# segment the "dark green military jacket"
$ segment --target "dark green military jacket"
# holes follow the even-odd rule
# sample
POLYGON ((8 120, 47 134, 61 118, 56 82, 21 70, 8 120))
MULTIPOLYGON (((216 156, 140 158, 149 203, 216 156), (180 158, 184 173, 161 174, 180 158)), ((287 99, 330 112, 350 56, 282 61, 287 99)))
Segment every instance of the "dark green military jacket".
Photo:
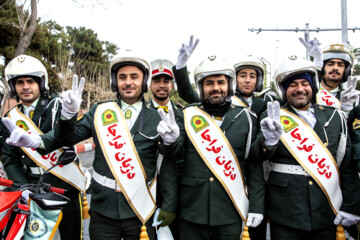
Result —
MULTIPOLYGON (((161 140, 157 131, 157 127, 161 119, 155 108, 149 103, 143 105, 142 110, 130 131, 132 138, 146 174, 148 182, 153 179, 156 171, 156 163, 158 151, 159 149, 164 155, 168 154, 167 150, 172 153, 171 145, 167 146, 160 144, 161 140)), ((101 175, 111 179, 115 179, 106 161, 97 136, 94 124, 94 115, 99 104, 95 104, 75 125, 76 118, 69 120, 74 122, 72 126, 74 131, 71 130, 71 126, 64 126, 68 121, 60 121, 54 133, 54 136, 48 135, 42 137, 47 151, 51 151, 57 144, 72 145, 89 138, 92 136, 95 144, 95 153, 93 165, 94 171, 101 175), (61 139, 61 131, 74 132, 71 136, 66 135, 66 139, 61 139)), ((115 190, 103 186, 93 180, 91 184, 92 193, 91 202, 91 210, 110 218, 117 219, 124 219, 136 216, 122 193, 115 192, 115 190)), ((172 179, 176 177, 176 172, 175 165, 170 161, 163 161, 162 168, 167 169, 162 171, 158 178, 158 185, 163 199, 161 208, 165 211, 175 213, 177 200, 176 189, 172 179)), ((121 107, 120 99, 116 102, 121 107)))
MULTIPOLYGON (((318 184, 310 177, 306 177, 302 175, 289 174, 272 171, 268 181, 268 191, 266 199, 267 203, 267 213, 271 221, 293 228, 308 231, 322 230, 332 227, 335 216, 325 195, 318 184)), ((343 202, 340 210, 349 213, 360 215, 360 187, 359 178, 354 170, 351 159, 351 147, 350 138, 347 138, 346 152, 340 167, 340 176, 343 198, 343 202)), ((331 118, 335 110, 334 108, 321 106, 314 104, 315 116, 317 120, 316 124, 313 129, 323 143, 328 143, 327 147, 329 151, 335 159, 336 153, 338 147, 342 123, 338 112, 331 118)), ((275 152, 270 153, 270 162, 294 165, 300 165, 287 149, 284 144, 280 141, 275 152)), ((287 104, 282 107, 295 114, 297 113, 287 104)), ((267 111, 262 115, 261 119, 267 117, 267 111)), ((260 130, 259 135, 263 135, 260 130)))
MULTIPOLYGON (((30 167, 37 167, 36 163, 32 160, 22 151, 20 147, 9 145, 4 142, 2 148, 2 157, 8 177, 15 182, 22 184, 29 183, 35 183, 39 181, 40 174, 31 174, 30 167)), ((49 98, 41 96, 35 108, 32 120, 37 127, 44 133, 46 133, 50 131, 60 115, 61 103, 58 98, 49 98)), ((50 173, 44 174, 44 182, 49 183, 55 187, 64 188, 73 193, 78 193, 78 190, 54 175, 50 173)), ((4 126, 3 137, 4 140, 9 137, 9 132, 4 126)), ((22 113, 24 110, 22 104, 18 104, 17 106, 22 113)))
POLYGON ((348 127, 352 145, 352 155, 353 163, 356 167, 358 172, 360 173, 360 105, 358 105, 354 107, 352 111, 350 111, 348 119, 348 127))
MULTIPOLYGON (((183 100, 191 104, 192 103, 201 102, 200 98, 199 97, 193 89, 190 83, 190 80, 187 71, 187 67, 182 68, 177 70, 175 66, 174 65, 173 70, 174 74, 176 83, 177 83, 179 95, 183 100)), ((250 109, 254 112, 255 112, 258 117, 260 117, 263 112, 267 110, 267 102, 275 100, 269 95, 267 94, 263 95, 265 96, 257 97, 253 96, 253 101, 251 106, 250 109)), ((239 92, 237 90, 236 95, 246 106, 250 106, 249 105, 246 100, 242 97, 241 96, 239 92)))
MULTIPOLYGON (((180 140, 178 145, 178 149, 184 149, 184 164, 183 175, 181 179, 180 194, 180 217, 191 222, 213 226, 230 224, 241 221, 241 219, 230 198, 224 188, 204 162, 185 132, 183 114, 177 120, 180 130, 180 140)), ((250 128, 249 120, 245 112, 241 112, 246 108, 232 105, 225 115, 224 119, 220 127, 233 149, 237 157, 243 175, 246 179, 250 201, 250 207, 249 212, 256 213, 264 213, 264 195, 265 193, 262 161, 255 161, 264 146, 252 147, 248 160, 244 159, 246 143, 250 128)), ((252 124, 252 138, 256 133, 256 124, 252 124)), ((256 123, 256 118, 252 113, 250 118, 253 123, 256 123)), ((198 106, 203 110, 202 104, 198 103, 193 105, 198 106)))

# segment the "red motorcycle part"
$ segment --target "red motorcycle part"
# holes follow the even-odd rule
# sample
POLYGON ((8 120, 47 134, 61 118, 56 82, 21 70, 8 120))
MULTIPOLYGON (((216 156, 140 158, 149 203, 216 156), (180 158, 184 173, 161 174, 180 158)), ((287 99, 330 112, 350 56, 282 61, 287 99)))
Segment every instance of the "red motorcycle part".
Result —
MULTIPOLYGON (((24 230, 26 226, 26 221, 28 214, 22 213, 18 213, 20 214, 17 214, 10 230, 5 240, 7 240, 20 239, 20 238, 23 234, 24 230)), ((17 206, 19 210, 20 209, 25 211, 29 211, 29 207, 26 205, 22 204, 18 204, 17 206)))
POLYGON ((6 225, 9 219, 10 215, 14 209, 17 203, 21 197, 22 192, 21 191, 18 191, 14 192, 0 192, 0 231, 2 231, 6 225))

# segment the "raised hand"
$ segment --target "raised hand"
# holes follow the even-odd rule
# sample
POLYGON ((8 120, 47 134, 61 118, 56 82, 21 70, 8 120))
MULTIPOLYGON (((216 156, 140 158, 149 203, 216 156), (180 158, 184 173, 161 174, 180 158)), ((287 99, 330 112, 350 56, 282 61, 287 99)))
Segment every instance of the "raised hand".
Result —
POLYGON ((349 76, 348 78, 347 85, 347 89, 341 92, 340 99, 341 105, 341 109, 345 111, 351 111, 355 103, 359 96, 356 90, 357 82, 360 79, 357 77, 349 76))
POLYGON ((10 133, 10 137, 5 140, 7 144, 19 147, 32 148, 37 148, 40 146, 41 142, 41 138, 39 135, 33 134, 29 134, 23 129, 15 125, 9 118, 6 117, 1 119, 5 127, 9 130, 10 133))
POLYGON ((169 108, 168 114, 165 113, 163 109, 159 108, 158 112, 162 120, 159 123, 157 130, 163 141, 165 145, 169 145, 174 142, 176 141, 179 136, 179 128, 177 124, 176 123, 175 116, 173 110, 174 109, 169 108))
POLYGON ((280 106, 279 102, 275 101, 275 102, 267 102, 268 117, 265 118, 260 122, 261 130, 263 133, 265 140, 265 145, 268 146, 272 146, 277 144, 280 139, 283 132, 283 127, 280 122, 280 106))
POLYGON ((186 66, 188 60, 194 51, 197 46, 199 42, 199 39, 196 39, 194 44, 193 42, 193 35, 191 35, 190 40, 188 45, 187 46, 184 42, 179 50, 179 52, 178 59, 176 65, 176 69, 180 69, 186 66))
POLYGON ((74 73, 72 85, 72 89, 65 92, 61 94, 62 102, 62 107, 61 114, 64 118, 69 119, 73 117, 78 113, 82 99, 82 94, 84 87, 85 82, 85 78, 82 77, 80 80, 80 83, 78 83, 78 76, 74 73))
POLYGON ((305 46, 306 49, 309 53, 314 59, 314 63, 317 67, 322 68, 323 64, 323 55, 322 51, 319 46, 320 46, 320 44, 317 38, 312 39, 314 40, 309 40, 309 34, 306 32, 305 31, 304 39, 300 37, 299 39, 301 43, 305 46))

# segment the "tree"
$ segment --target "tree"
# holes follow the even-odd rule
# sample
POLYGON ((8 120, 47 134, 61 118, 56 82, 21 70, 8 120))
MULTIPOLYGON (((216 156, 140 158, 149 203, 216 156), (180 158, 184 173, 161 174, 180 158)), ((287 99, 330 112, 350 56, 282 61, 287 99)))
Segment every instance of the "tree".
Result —
MULTIPOLYGON (((357 76, 359 76, 360 74, 360 66, 359 62, 360 56, 360 48, 356 48, 353 50, 355 58, 354 65, 354 69, 352 75, 357 76)), ((358 81, 356 90, 360 90, 360 81, 358 81)))
POLYGON ((8 15, 1 14, 0 21, 0 25, 4 25, 12 27, 19 31, 19 37, 16 49, 13 57, 20 55, 25 53, 31 42, 31 40, 35 32, 37 24, 37 0, 30 0, 30 6, 27 6, 27 0, 20 1, 10 0, 2 0, 1 8, 6 11, 13 10, 11 5, 15 6, 16 13, 17 15, 17 19, 12 18, 8 18, 8 15))

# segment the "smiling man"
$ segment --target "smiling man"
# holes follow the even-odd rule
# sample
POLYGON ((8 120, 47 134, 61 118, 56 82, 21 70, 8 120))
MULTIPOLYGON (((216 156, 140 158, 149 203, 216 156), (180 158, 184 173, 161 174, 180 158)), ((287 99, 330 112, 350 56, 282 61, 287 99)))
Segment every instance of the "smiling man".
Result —
POLYGON ((347 226, 357 223, 360 218, 360 185, 359 178, 351 160, 351 146, 350 139, 347 133, 346 121, 342 113, 334 108, 316 104, 314 97, 318 90, 318 80, 317 69, 312 62, 292 56, 280 63, 274 75, 274 79, 279 95, 285 103, 280 110, 277 106, 273 112, 268 102, 268 112, 264 112, 260 122, 261 128, 260 137, 264 137, 266 146, 273 146, 277 149, 269 155, 272 168, 268 182, 267 211, 271 224, 271 238, 281 240, 305 240, 336 239, 336 225, 340 224, 347 226), (277 132, 275 127, 266 123, 273 122, 285 132, 277 132))
POLYGON ((320 81, 320 87, 317 98, 317 103, 322 105, 335 107, 342 110, 347 113, 353 109, 353 106, 358 104, 360 99, 356 90, 358 77, 351 76, 354 63, 354 54, 351 47, 343 43, 338 43, 327 46, 321 50, 319 46, 320 45, 319 41, 315 38, 312 40, 309 39, 309 34, 305 33, 304 39, 300 37, 300 42, 304 45, 307 50, 314 59, 314 63, 319 71, 320 81))
MULTIPOLYGON (((8 83, 11 95, 22 101, 5 115, 10 116, 13 123, 27 131, 29 129, 34 131, 39 130, 43 133, 50 132, 56 124, 60 117, 60 112, 65 104, 60 102, 60 98, 48 97, 48 75, 45 66, 37 59, 31 56, 25 55, 20 55, 9 62, 5 69, 5 77, 8 83), (35 127, 36 129, 29 128, 30 125, 35 127)), ((82 172, 79 170, 78 159, 74 157, 77 163, 72 163, 67 171, 56 175, 49 173, 44 176, 44 182, 49 183, 54 186, 64 188, 68 191, 64 195, 70 199, 69 204, 64 207, 62 220, 59 226, 60 234, 63 239, 82 239, 82 219, 81 198, 80 191, 84 191, 84 185, 81 187, 85 179, 82 172), (77 176, 76 181, 72 176, 77 176)), ((41 156, 30 151, 26 151, 19 147, 12 146, 4 142, 2 149, 2 157, 7 174, 9 179, 21 184, 32 183, 37 183, 45 170, 49 168, 49 159, 41 156)), ((4 138, 8 137, 9 133, 6 129, 4 132, 4 138)))
POLYGON ((263 220, 264 202, 264 180, 262 162, 253 160, 259 158, 257 150, 264 147, 251 147, 256 131, 256 116, 247 107, 232 105, 231 98, 235 92, 236 81, 233 65, 217 56, 211 56, 199 64, 194 73, 196 83, 200 93, 200 103, 194 103, 184 108, 183 115, 178 115, 178 124, 180 128, 180 140, 176 150, 184 150, 184 166, 183 175, 180 181, 180 233, 181 239, 201 239, 206 240, 215 239, 234 240, 240 237, 243 220, 250 227, 256 227, 263 220))

